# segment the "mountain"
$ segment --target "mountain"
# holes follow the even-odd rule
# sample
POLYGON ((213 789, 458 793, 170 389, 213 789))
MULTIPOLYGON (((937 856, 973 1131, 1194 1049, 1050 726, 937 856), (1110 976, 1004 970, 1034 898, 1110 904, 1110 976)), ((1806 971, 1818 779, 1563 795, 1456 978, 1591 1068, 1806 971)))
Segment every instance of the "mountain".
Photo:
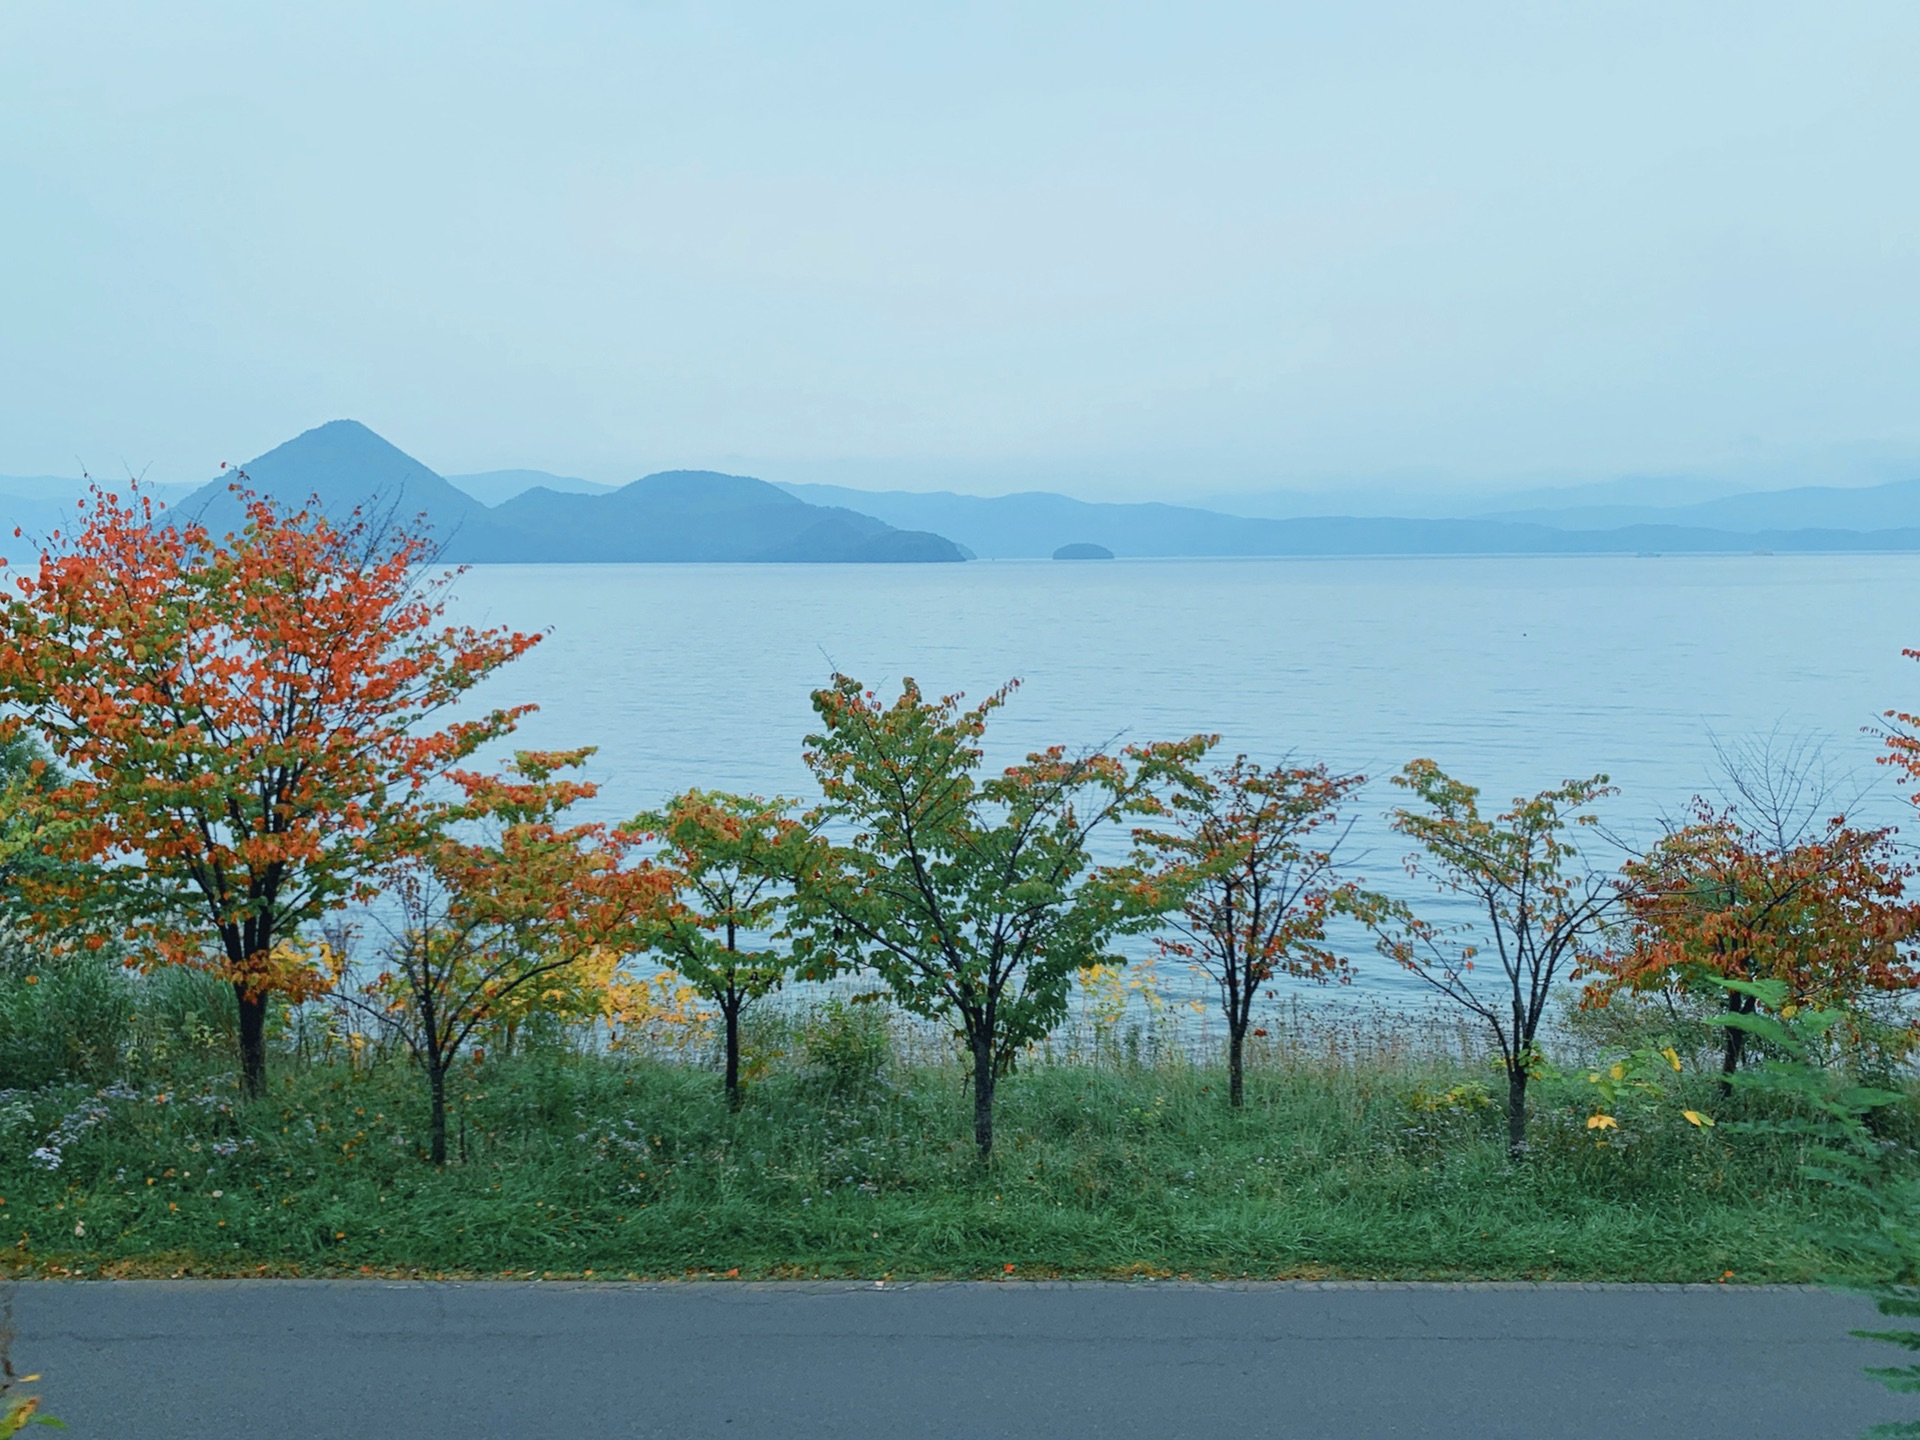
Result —
POLYGON ((1601 529, 1637 524, 1664 524, 1707 527, 1742 532, 1812 528, 1870 531, 1920 527, 1920 479, 1906 479, 1871 486, 1851 487, 1813 486, 1737 494, 1685 505, 1609 505, 1526 509, 1504 513, 1497 518, 1577 529, 1601 529))
POLYGON ((1489 525, 1476 521, 1356 517, 1314 517, 1278 520, 1235 516, 1196 508, 1154 503, 1095 503, 1046 492, 1031 492, 990 498, 939 492, 928 494, 909 492, 864 493, 821 485, 783 487, 814 503, 855 507, 899 527, 938 531, 985 558, 1046 558, 1065 545, 1091 543, 1130 557, 1209 557, 1278 555, 1521 552, 1560 549, 1559 532, 1540 526, 1489 525))
POLYGON ((506 469, 479 473, 449 475, 445 477, 450 484, 489 507, 498 506, 529 490, 539 487, 562 493, 593 494, 611 493, 617 487, 575 477, 554 475, 543 471, 524 469, 506 469))
POLYGON ((202 521, 218 534, 244 524, 244 511, 232 488, 239 483, 289 509, 312 503, 338 522, 357 509, 371 519, 423 524, 442 547, 442 557, 452 562, 513 560, 516 537, 496 524, 489 509, 358 421, 336 420, 311 429, 238 467, 246 479, 238 480, 230 469, 173 506, 179 513, 202 521))
MULTIPOLYGON (((55 530, 71 530, 82 501, 96 482, 106 491, 124 496, 129 485, 126 479, 95 481, 84 476, 0 476, 0 536, 10 541, 17 528, 24 538, 37 540, 55 530)), ((191 484, 165 484, 141 483, 141 491, 164 504, 173 504, 197 488, 191 484)))
POLYGON ((1626 476, 1607 480, 1505 490, 1468 487, 1451 476, 1435 475, 1419 480, 1399 480, 1389 476, 1309 488, 1227 491, 1194 494, 1188 503, 1198 508, 1254 518, 1289 519, 1338 515, 1387 518, 1504 518, 1519 514, 1533 516, 1574 507, 1628 506, 1650 508, 1699 502, 1754 488, 1726 481, 1677 476, 1626 476))
MULTIPOLYGON (((806 503, 763 481, 704 472, 669 472, 601 493, 566 493, 539 485, 491 508, 357 422, 339 419, 309 430, 241 467, 252 489, 286 506, 301 506, 312 496, 323 511, 338 518, 357 508, 371 516, 423 521, 449 562, 791 561, 806 562, 958 561, 962 552, 939 535, 904 532, 866 514, 806 503)), ((218 530, 236 528, 243 516, 228 474, 195 490, 175 507, 218 530)))
POLYGON ((541 487, 518 495, 492 513, 525 540, 531 549, 582 561, 785 561, 790 562, 955 561, 964 558, 952 542, 939 535, 901 529, 846 507, 811 505, 762 480, 704 471, 674 471, 648 476, 605 495, 565 494, 541 487))
POLYGON ((989 498, 942 492, 861 492, 807 483, 781 487, 815 503, 853 505, 896 526, 935 530, 987 558, 1043 558, 1066 544, 1092 543, 1132 557, 1321 556, 1476 554, 1737 553, 1755 551, 1856 551, 1920 549, 1920 521, 1858 530, 1841 525, 1764 525, 1738 529, 1675 522, 1672 517, 1731 502, 1714 501, 1680 510, 1649 509, 1645 518, 1602 528, 1564 527, 1536 517, 1418 519, 1338 516, 1264 520, 1172 505, 1091 503, 1043 491, 989 498))
MULTIPOLYGON (((535 470, 494 471, 460 477, 464 489, 357 422, 339 419, 305 432, 241 467, 253 488, 290 507, 314 501, 337 518, 357 508, 372 517, 423 521, 449 562, 951 562, 972 557, 1047 558, 1064 546, 1091 545, 1130 557, 1369 556, 1920 550, 1920 478, 1854 487, 1811 487, 1697 498, 1687 505, 1630 503, 1676 493, 1658 476, 1589 488, 1577 498, 1609 502, 1484 515, 1415 518, 1387 515, 1253 517, 1179 505, 1096 503, 1040 491, 989 497, 944 492, 862 491, 824 484, 778 484, 710 471, 663 471, 615 489, 535 470)), ((70 523, 82 479, 0 476, 0 522, 35 536, 70 523)), ((226 530, 242 519, 230 471, 172 502, 175 509, 226 530)), ((183 487, 152 486, 156 499, 177 496, 183 487)))

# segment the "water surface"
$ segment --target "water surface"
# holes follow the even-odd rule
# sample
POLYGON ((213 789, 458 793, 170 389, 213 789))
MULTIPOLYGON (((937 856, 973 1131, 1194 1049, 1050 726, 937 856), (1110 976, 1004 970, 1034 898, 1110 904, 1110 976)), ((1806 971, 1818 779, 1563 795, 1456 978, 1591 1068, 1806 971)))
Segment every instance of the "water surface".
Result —
MULTIPOLYGON (((1290 753, 1381 778, 1363 793, 1354 843, 1367 878, 1413 898, 1382 814, 1397 796, 1383 780, 1414 756, 1430 757, 1495 800, 1604 771, 1623 792, 1604 807, 1610 826, 1640 840, 1713 777, 1713 738, 1816 733, 1836 764, 1880 785, 1865 813, 1898 820, 1909 807, 1873 763, 1877 744, 1860 732, 1889 707, 1920 708, 1920 666, 1899 653, 1920 638, 1920 555, 1013 562, 912 566, 477 566, 459 581, 453 610, 460 618, 552 632, 534 652, 487 684, 487 701, 540 703, 520 741, 543 748, 596 744, 597 815, 622 819, 688 785, 811 796, 800 749, 812 719, 807 694, 837 668, 883 688, 911 674, 930 692, 984 693, 1014 676, 1025 682, 990 733, 989 756, 1003 761, 1050 742, 1078 746, 1219 732, 1223 751, 1272 761, 1290 753)), ((1375 967, 1362 984, 1404 994, 1405 981, 1375 967)))

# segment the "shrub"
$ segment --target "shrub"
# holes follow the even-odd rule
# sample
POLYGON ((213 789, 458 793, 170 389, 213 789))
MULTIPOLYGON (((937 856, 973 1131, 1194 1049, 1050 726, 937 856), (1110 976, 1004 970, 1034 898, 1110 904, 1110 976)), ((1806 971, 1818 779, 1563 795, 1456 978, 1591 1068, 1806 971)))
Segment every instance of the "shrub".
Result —
POLYGON ((65 1080, 101 1081, 117 1071, 134 1007, 131 979, 111 960, 93 952, 57 956, 11 939, 0 950, 0 1089, 33 1089, 65 1080))

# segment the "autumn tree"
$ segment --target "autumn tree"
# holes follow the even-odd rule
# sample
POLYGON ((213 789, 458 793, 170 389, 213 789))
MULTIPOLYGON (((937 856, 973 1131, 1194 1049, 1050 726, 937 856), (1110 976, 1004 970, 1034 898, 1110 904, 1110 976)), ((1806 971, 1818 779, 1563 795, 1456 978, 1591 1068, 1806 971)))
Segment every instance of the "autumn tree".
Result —
POLYGON ((288 512, 243 490, 245 529, 217 538, 198 522, 167 522, 145 496, 122 501, 96 488, 73 534, 55 533, 4 603, 0 693, 72 771, 55 791, 65 861, 107 862, 115 883, 52 886, 42 905, 46 915, 120 929, 147 962, 202 965, 224 975, 236 995, 243 1085, 254 1096, 265 1087, 265 1016, 270 995, 311 995, 326 979, 281 942, 342 904, 371 893, 373 875, 416 840, 418 799, 462 759, 509 731, 524 710, 491 710, 431 729, 428 723, 538 637, 441 623, 450 574, 424 576, 433 551, 423 534, 354 517, 337 524, 310 510, 288 512))
MULTIPOLYGON (((1902 991, 1920 985, 1920 967, 1907 943, 1920 916, 1904 893, 1914 867, 1900 859, 1890 830, 1857 828, 1836 816, 1815 827, 1781 825, 1776 814, 1757 828, 1744 822, 1738 811, 1695 799, 1689 818, 1623 867, 1625 924, 1612 944, 1588 960, 1587 1003, 1602 1004, 1622 990, 1658 990, 1669 986, 1717 996, 1728 1015, 1752 1015, 1759 1003, 1753 981, 1780 981, 1785 1004, 1846 1009, 1868 993, 1902 991)), ((1723 1093, 1742 1063, 1749 1028, 1727 1024, 1722 1045, 1723 1093)))
POLYGON ((850 677, 838 675, 812 698, 822 729, 808 738, 806 759, 825 796, 810 821, 816 831, 845 837, 819 847, 797 891, 798 952, 815 967, 863 963, 878 973, 906 1010, 951 1027, 969 1056, 976 1147, 983 1161, 992 1153, 995 1083, 1021 1047, 1045 1035, 1064 1016, 1073 974, 1103 959, 1113 938, 1151 928, 1182 897, 1174 875, 1140 857, 1096 865, 1091 848, 1096 835, 1135 821, 1165 816, 1164 790, 1185 781, 1212 741, 1207 737, 1075 755, 1055 746, 990 775, 980 745, 989 719, 1016 687, 1010 684, 967 710, 956 695, 930 701, 909 678, 896 701, 885 703, 850 677))
POLYGON ((1526 1086, 1542 1061, 1537 1036, 1555 985, 1573 970, 1582 946, 1602 928, 1621 895, 1611 876, 1582 862, 1570 832, 1596 822, 1587 806, 1613 792, 1603 776, 1573 781, 1512 802, 1512 808, 1491 818, 1481 815, 1478 789, 1448 776, 1432 760, 1412 761, 1392 783, 1411 792, 1418 804, 1393 810, 1392 827, 1419 847, 1406 859, 1407 872, 1460 903, 1461 919, 1449 923, 1421 918, 1403 905, 1383 910, 1376 919, 1381 952, 1431 988, 1484 1023, 1493 1039, 1507 1080, 1508 1149, 1516 1158, 1526 1150, 1526 1086))
POLYGON ((1351 824, 1342 821, 1341 804, 1365 781, 1362 775, 1335 775, 1325 765, 1260 767, 1243 755, 1170 796, 1174 825, 1140 830, 1141 844, 1192 875, 1183 905, 1168 917, 1169 934, 1156 941, 1163 953, 1185 960, 1209 976, 1218 988, 1226 1020, 1230 1105, 1240 1107, 1244 1099, 1244 1049, 1256 998, 1280 976, 1322 982, 1349 978, 1350 962, 1328 945, 1328 924, 1342 911, 1361 913, 1370 897, 1336 872, 1336 856, 1351 824))
POLYGON ((451 776, 459 798, 429 807, 426 836, 417 849, 394 862, 382 877, 384 901, 373 917, 385 937, 376 954, 380 968, 351 999, 396 1026, 429 1082, 429 1157, 437 1167, 447 1162, 447 1078, 477 1029, 574 968, 623 944, 633 921, 664 897, 667 881, 654 867, 630 863, 633 837, 596 823, 566 823, 566 811, 597 793, 595 785, 571 776, 592 751, 520 752, 500 776, 456 770, 451 776))
POLYGON ((656 858, 671 889, 666 900, 637 917, 635 941, 662 958, 703 998, 717 1004, 724 1024, 724 1090, 730 1107, 739 1107, 740 1017, 747 1004, 780 988, 791 970, 791 961, 777 934, 789 903, 794 878, 805 870, 812 846, 808 830, 792 817, 786 802, 693 789, 674 798, 664 809, 639 816, 632 826, 659 837, 656 858))

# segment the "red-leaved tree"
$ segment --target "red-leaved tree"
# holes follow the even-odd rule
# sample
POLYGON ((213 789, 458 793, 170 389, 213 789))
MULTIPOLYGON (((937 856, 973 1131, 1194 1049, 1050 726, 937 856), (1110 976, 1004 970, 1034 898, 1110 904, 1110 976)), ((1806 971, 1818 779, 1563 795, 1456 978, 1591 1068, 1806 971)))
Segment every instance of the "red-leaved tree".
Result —
POLYGON ((52 798, 67 859, 107 862, 113 885, 53 885, 43 901, 48 917, 120 930, 141 963, 202 965, 225 976, 236 994, 243 1082, 251 1095, 265 1087, 265 1008, 274 992, 297 998, 324 986, 327 978, 282 942, 338 905, 371 895, 374 875, 417 840, 420 795, 481 746, 509 732, 527 708, 491 711, 434 727, 428 723, 539 637, 442 623, 449 573, 423 576, 433 551, 422 533, 353 516, 339 525, 313 510, 287 511, 236 486, 248 519, 242 531, 217 538, 202 524, 168 518, 137 492, 126 502, 96 487, 74 533, 55 533, 0 605, 0 695, 71 770, 52 798))
MULTIPOLYGON (((1844 1007, 1871 992, 1898 992, 1920 986, 1920 968, 1908 943, 1920 914, 1904 892, 1914 869, 1897 854, 1891 830, 1855 828, 1839 817, 1785 840, 1753 829, 1734 812, 1696 799, 1693 816, 1623 868, 1621 890, 1628 920, 1614 945, 1583 963, 1590 976, 1586 1003, 1603 1004, 1620 990, 1656 990, 1669 985, 1719 996, 1731 1014, 1752 1014, 1759 1002, 1751 988, 1729 988, 1726 982, 1780 981, 1790 1005, 1844 1007)), ((1724 1031, 1723 1090, 1742 1062, 1747 1031, 1735 1025, 1724 1031)))
POLYGON ((1161 952, 1184 959, 1208 975, 1218 988, 1228 1028, 1229 1104, 1238 1108, 1244 1101, 1244 1049, 1257 997, 1279 977, 1320 982, 1349 979, 1350 963, 1329 944, 1328 925, 1338 913, 1371 914, 1370 896, 1336 871, 1337 855, 1350 824, 1341 819, 1341 805, 1366 777, 1334 774, 1323 764, 1261 767, 1242 755, 1173 795, 1169 803, 1177 822, 1168 828, 1142 828, 1136 837, 1145 848, 1178 864, 1190 878, 1184 904, 1166 919, 1170 934, 1158 938, 1161 952))

